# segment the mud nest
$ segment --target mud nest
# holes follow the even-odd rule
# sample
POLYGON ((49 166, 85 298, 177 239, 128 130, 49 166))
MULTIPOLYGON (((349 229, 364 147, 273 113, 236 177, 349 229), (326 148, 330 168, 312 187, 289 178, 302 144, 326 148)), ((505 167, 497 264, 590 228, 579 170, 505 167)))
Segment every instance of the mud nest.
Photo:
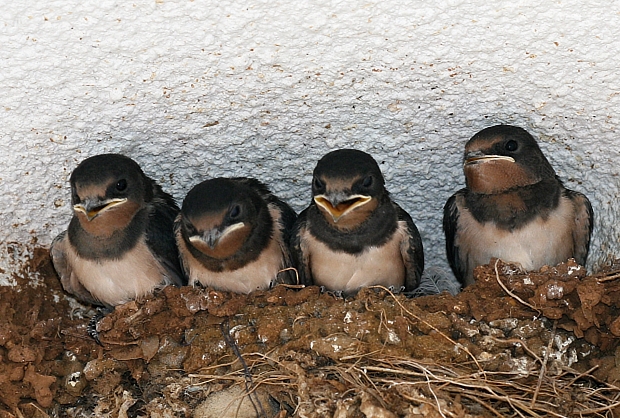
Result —
POLYGON ((616 350, 620 336, 620 264, 615 263, 597 275, 587 276, 584 268, 570 262, 528 273, 497 260, 476 269, 477 283, 456 296, 445 294, 410 299, 381 288, 365 289, 346 301, 312 287, 297 289, 282 286, 247 296, 198 288, 166 288, 151 297, 119 306, 99 322, 100 347, 87 334, 87 325, 94 312, 65 296, 44 249, 37 250, 29 268, 31 280, 16 277, 17 287, 0 287, 0 417, 203 417, 254 416, 336 417, 611 416, 620 412, 620 350, 616 350))

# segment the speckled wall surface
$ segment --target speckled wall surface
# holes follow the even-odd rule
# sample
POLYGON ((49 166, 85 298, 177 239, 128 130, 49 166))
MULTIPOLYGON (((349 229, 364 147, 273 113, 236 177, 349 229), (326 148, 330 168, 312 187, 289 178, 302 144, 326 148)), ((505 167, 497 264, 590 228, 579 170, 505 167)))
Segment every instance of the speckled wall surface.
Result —
POLYGON ((620 146, 616 132, 620 124, 620 3, 579 0, 495 2, 483 0, 453 1, 247 1, 157 0, 131 2, 66 0, 31 2, 21 1, 3 3, 0 18, 0 77, 2 162, 0 166, 0 237, 3 242, 18 242, 17 253, 1 255, 0 265, 7 273, 34 242, 46 246, 66 226, 71 214, 68 183, 69 172, 85 157, 104 152, 120 152, 135 158, 149 175, 155 178, 180 201, 193 184, 211 176, 255 176, 266 182, 299 211, 309 202, 311 173, 317 159, 332 148, 353 147, 371 152, 379 162, 395 199, 411 213, 423 236, 428 266, 446 266, 441 225, 442 208, 449 195, 464 185, 461 163, 464 142, 481 128, 502 122, 523 126, 536 136, 565 184, 590 196, 597 216, 589 264, 595 266, 620 253, 618 210, 620 146))

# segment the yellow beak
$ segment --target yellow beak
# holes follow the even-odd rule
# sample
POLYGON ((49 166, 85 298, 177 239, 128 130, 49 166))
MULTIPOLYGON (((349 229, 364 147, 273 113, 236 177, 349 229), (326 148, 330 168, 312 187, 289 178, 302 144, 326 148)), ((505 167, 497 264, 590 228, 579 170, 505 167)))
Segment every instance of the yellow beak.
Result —
POLYGON ((334 222, 337 223, 339 219, 356 209, 366 204, 372 200, 372 196, 362 195, 355 195, 349 196, 346 200, 338 202, 333 202, 325 195, 318 195, 314 197, 315 203, 321 208, 330 214, 334 222))
POLYGON ((115 198, 108 200, 104 201, 92 200, 86 200, 85 203, 79 203, 73 206, 74 211, 84 213, 89 222, 95 218, 101 213, 115 206, 125 203, 127 200, 127 198, 115 198))

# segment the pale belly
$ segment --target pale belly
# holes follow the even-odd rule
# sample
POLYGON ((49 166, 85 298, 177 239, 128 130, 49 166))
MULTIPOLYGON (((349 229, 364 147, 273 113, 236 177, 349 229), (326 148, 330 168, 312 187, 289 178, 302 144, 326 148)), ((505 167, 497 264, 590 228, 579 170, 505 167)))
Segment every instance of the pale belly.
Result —
POLYGON ((283 268, 284 260, 281 248, 277 240, 272 239, 270 244, 261 254, 259 258, 235 270, 216 272, 211 271, 207 269, 194 258, 189 251, 182 251, 186 258, 184 261, 189 268, 189 284, 193 285, 198 282, 205 286, 213 287, 219 290, 228 291, 247 294, 253 291, 268 289, 272 282, 276 280, 279 271, 283 268))
POLYGON ((459 234, 455 244, 461 248, 469 248, 468 254, 463 254, 467 261, 469 285, 473 279, 472 273, 475 266, 488 264, 492 258, 498 258, 504 261, 518 263, 527 271, 538 269, 545 265, 555 265, 572 257, 574 252, 571 226, 575 223, 572 203, 566 199, 562 199, 557 210, 545 220, 541 216, 521 228, 513 231, 507 231, 496 227, 495 223, 478 224, 467 210, 460 213, 459 228, 459 234))
POLYGON ((190 279, 190 286, 198 282, 205 286, 212 287, 219 290, 247 294, 257 290, 264 290, 268 289, 273 281, 275 281, 280 268, 279 264, 275 265, 257 264, 251 263, 251 264, 233 271, 213 272, 204 268, 191 270, 190 279))
POLYGON ((392 239, 382 247, 369 247, 361 253, 354 255, 343 252, 335 252, 307 232, 305 238, 306 246, 309 256, 309 262, 314 284, 333 290, 351 293, 367 286, 376 285, 400 287, 405 283, 405 269, 401 251, 402 234, 398 230, 392 239))
POLYGON ((115 306, 148 294, 161 285, 167 284, 169 281, 166 277, 163 269, 148 249, 145 243, 141 242, 134 248, 126 253, 120 260, 86 260, 78 257, 74 250, 69 250, 67 256, 72 268, 72 273, 87 290, 98 300, 106 304, 115 306))

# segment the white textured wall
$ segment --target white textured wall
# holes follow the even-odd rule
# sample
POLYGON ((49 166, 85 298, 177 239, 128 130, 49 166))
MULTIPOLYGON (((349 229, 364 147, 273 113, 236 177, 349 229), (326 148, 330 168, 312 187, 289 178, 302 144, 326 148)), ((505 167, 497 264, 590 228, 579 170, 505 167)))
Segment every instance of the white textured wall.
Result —
MULTIPOLYGON (((513 123, 532 131, 566 185, 589 195, 596 212, 595 234, 589 262, 599 264, 620 251, 620 231, 618 203, 620 148, 615 132, 620 126, 620 3, 581 0, 492 2, 485 0, 423 2, 419 1, 161 0, 142 1, 84 0, 28 1, 3 2, 0 14, 0 130, 3 162, 0 166, 0 241, 47 245, 70 219, 68 177, 72 169, 85 157, 104 152, 121 152, 132 157, 180 201, 191 186, 210 176, 249 175, 262 179, 300 211, 309 201, 311 172, 317 159, 332 148, 355 147, 372 153, 380 163, 394 197, 411 213, 423 235, 427 264, 445 266, 441 207, 450 194, 464 185, 461 163, 464 142, 478 130, 496 123, 513 123)), ((0 268, 13 268, 13 256, 2 255, 0 268)))

